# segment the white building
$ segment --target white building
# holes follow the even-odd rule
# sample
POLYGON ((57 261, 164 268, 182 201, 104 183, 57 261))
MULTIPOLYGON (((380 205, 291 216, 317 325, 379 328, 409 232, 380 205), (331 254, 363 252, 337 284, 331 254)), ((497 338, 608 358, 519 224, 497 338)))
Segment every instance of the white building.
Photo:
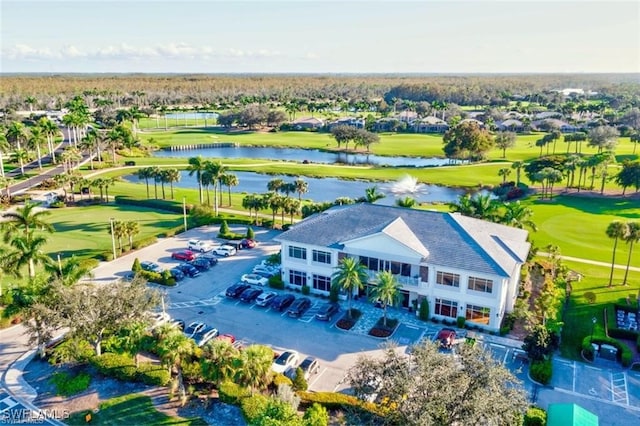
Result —
POLYGON ((356 257, 367 267, 371 280, 359 295, 366 296, 379 270, 390 270, 402 285, 402 306, 409 307, 413 300, 428 299, 431 318, 454 320, 460 316, 487 330, 498 330, 504 315, 513 310, 518 291, 521 267, 526 260, 530 248, 527 231, 455 214, 376 205, 363 203, 336 207, 310 217, 292 227, 278 237, 282 251, 282 279, 288 287, 295 288, 306 284, 315 293, 329 294, 331 277, 343 256, 356 257))

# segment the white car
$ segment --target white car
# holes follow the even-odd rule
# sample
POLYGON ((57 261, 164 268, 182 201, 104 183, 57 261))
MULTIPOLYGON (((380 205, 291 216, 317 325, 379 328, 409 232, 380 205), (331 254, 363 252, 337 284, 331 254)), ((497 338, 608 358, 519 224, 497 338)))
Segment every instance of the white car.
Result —
POLYGON ((272 366, 272 370, 276 373, 285 373, 288 369, 293 368, 298 364, 299 360, 299 356, 298 352, 294 351, 285 351, 273 362, 272 366))
POLYGON ((268 285, 269 281, 268 279, 259 275, 255 274, 245 274, 241 276, 241 281, 252 285, 257 285, 264 286, 268 285))
POLYGON ((196 251, 203 253, 211 251, 213 249, 213 245, 203 241, 199 240, 189 240, 187 245, 189 250, 196 251))
POLYGON ((226 257, 236 255, 237 251, 235 250, 237 249, 232 246, 228 245, 222 245, 212 250, 214 254, 221 256, 225 256, 226 257))

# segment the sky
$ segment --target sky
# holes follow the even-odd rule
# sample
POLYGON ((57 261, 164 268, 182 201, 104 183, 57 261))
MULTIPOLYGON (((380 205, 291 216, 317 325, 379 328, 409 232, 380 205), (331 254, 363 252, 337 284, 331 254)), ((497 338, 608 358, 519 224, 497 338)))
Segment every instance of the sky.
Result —
POLYGON ((58 73, 63 72, 92 73, 508 73, 640 73, 640 1, 548 0, 430 0, 396 1, 389 0, 345 1, 323 0, 254 1, 234 0, 131 0, 127 1, 87 0, 63 1, 0 0, 0 72, 58 73))

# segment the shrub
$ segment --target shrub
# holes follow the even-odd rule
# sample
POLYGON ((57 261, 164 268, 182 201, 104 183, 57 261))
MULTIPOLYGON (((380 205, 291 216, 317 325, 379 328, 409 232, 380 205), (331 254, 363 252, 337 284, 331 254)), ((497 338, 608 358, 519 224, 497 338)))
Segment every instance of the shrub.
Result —
POLYGON ((425 298, 424 297, 420 303, 419 312, 419 318, 423 321, 427 321, 429 317, 429 304, 427 299, 425 298))
POLYGON ((301 288, 301 293, 304 295, 309 295, 310 293, 310 287, 307 285, 303 285, 301 288))
POLYGON ((525 414, 523 426, 546 426, 547 415, 546 411, 540 408, 534 407, 530 407, 525 414))
POLYGON ((254 424, 264 413, 267 408, 269 398, 261 394, 256 394, 243 399, 242 398, 241 405, 241 409, 245 419, 249 424, 254 424))
POLYGON ((142 270, 141 264, 138 258, 135 258, 135 259, 132 266, 131 271, 135 273, 142 271, 142 270))
POLYGON ((457 327, 460 328, 464 328, 466 320, 466 318, 462 316, 458 316, 456 319, 457 327))
POLYGON ((219 396, 220 401, 225 403, 232 404, 236 404, 240 402, 243 398, 250 396, 250 390, 245 387, 239 385, 229 381, 225 381, 220 385, 218 390, 219 396))
POLYGON ((100 356, 92 358, 92 363, 101 374, 115 378, 124 381, 135 381, 137 372, 135 365, 132 359, 127 355, 112 353, 105 353, 100 356))
POLYGON ((534 361, 532 362, 530 368, 530 374, 532 379, 544 385, 549 384, 552 376, 552 363, 551 359, 546 359, 548 360, 534 361))
POLYGON ((293 387, 295 390, 306 391, 308 387, 308 384, 304 376, 304 372, 303 371, 299 366, 296 370, 295 375, 293 381, 293 387))
POLYGON ((171 379, 168 369, 159 365, 155 365, 147 362, 140 364, 136 376, 137 380, 142 382, 148 385, 159 386, 167 386, 171 379))
POLYGON ((82 392, 88 388, 91 378, 89 374, 85 373, 80 373, 74 376, 71 375, 65 372, 59 372, 54 374, 50 380, 50 382, 54 384, 56 388, 56 394, 62 396, 67 397, 82 392))

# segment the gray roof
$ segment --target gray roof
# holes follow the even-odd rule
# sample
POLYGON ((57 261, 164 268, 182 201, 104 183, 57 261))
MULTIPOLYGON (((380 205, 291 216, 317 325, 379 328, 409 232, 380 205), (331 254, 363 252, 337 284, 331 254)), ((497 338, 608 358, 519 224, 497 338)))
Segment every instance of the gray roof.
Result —
POLYGON ((454 268, 507 277, 511 275, 516 264, 525 262, 530 246, 527 240, 528 231, 468 217, 455 213, 438 212, 362 203, 358 204, 334 207, 324 212, 314 215, 295 225, 278 237, 277 241, 307 244, 341 249, 344 242, 369 235, 380 233, 393 234, 399 236, 411 233, 416 237, 408 238, 403 242, 421 253, 426 250, 425 262, 446 267, 454 268))

